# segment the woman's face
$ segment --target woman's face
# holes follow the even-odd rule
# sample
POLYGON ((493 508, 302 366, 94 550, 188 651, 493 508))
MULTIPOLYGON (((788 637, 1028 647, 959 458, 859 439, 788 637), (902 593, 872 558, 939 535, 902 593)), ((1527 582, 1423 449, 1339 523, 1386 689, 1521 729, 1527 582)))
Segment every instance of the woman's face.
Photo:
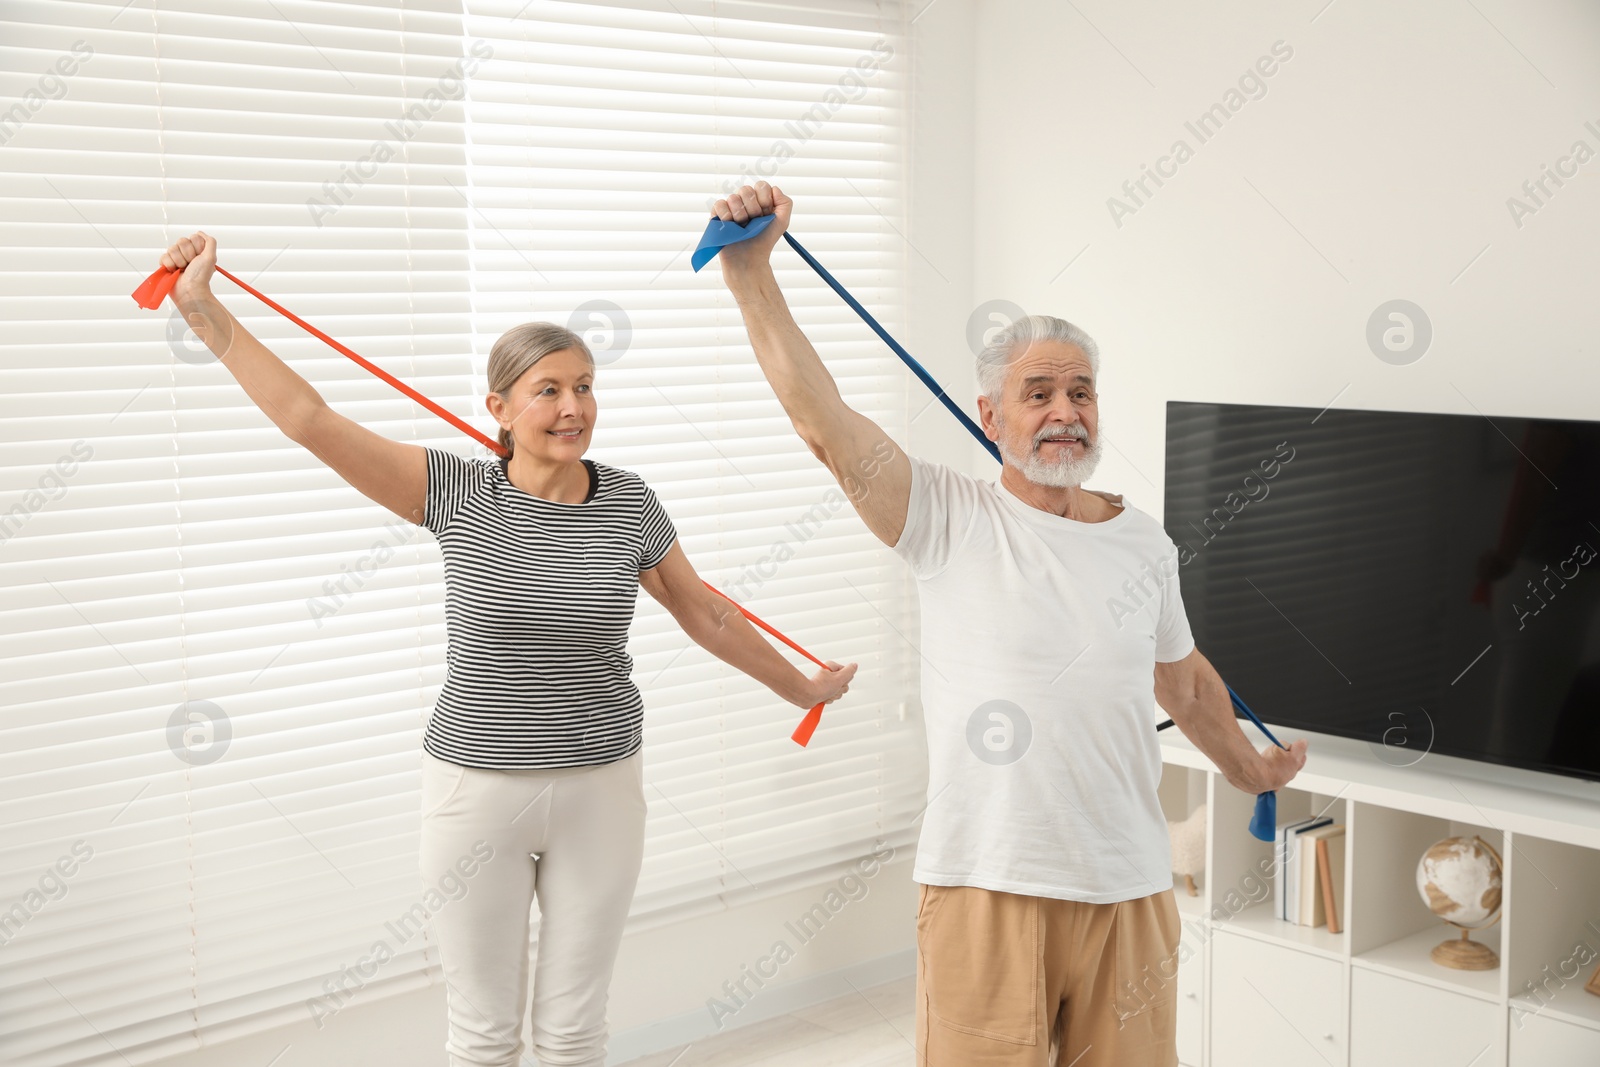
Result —
POLYGON ((593 393, 594 369, 579 351, 564 349, 543 357, 517 380, 498 411, 490 410, 501 424, 511 426, 516 452, 540 457, 551 462, 576 461, 588 448, 596 421, 597 407, 593 393))

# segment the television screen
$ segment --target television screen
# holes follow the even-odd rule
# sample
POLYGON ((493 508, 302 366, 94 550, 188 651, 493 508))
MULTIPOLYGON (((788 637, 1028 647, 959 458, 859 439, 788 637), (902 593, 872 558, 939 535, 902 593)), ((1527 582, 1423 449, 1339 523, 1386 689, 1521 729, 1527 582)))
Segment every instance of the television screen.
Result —
POLYGON ((1181 589, 1198 646, 1230 686, 1265 722, 1368 740, 1379 758, 1403 766, 1434 752, 1600 781, 1600 422, 1182 402, 1168 402, 1164 525, 1179 549, 1181 589))

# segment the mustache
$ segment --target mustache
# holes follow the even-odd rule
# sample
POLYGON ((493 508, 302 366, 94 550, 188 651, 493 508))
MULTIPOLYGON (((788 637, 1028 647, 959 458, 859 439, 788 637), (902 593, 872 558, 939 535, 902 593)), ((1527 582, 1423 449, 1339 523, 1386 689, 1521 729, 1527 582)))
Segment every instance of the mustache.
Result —
POLYGON ((1086 429, 1080 424, 1075 424, 1070 426, 1052 426, 1043 428, 1035 434, 1033 441, 1034 445, 1038 445, 1048 438, 1064 434, 1088 443, 1089 437, 1086 429))

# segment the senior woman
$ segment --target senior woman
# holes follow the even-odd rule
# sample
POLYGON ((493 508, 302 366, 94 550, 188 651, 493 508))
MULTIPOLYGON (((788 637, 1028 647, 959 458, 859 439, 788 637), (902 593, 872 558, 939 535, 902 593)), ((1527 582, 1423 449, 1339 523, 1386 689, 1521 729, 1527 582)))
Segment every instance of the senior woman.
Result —
POLYGON ((580 336, 553 324, 531 323, 508 330, 491 348, 486 402, 510 459, 464 459, 447 451, 388 440, 332 410, 317 392, 233 318, 210 292, 217 242, 198 232, 171 245, 160 262, 183 272, 171 296, 178 309, 268 418, 367 497, 438 538, 445 566, 448 674, 423 736, 421 868, 428 885, 454 870, 472 870, 467 892, 432 916, 447 984, 449 1062, 453 1067, 515 1065, 522 1059, 521 1025, 527 1011, 529 907, 537 898, 542 918, 531 1005, 534 1052, 546 1067, 599 1067, 605 1062, 607 993, 642 858, 646 806, 642 789, 642 704, 625 647, 640 584, 665 607, 695 642, 800 708, 831 701, 846 692, 857 665, 832 663, 809 679, 789 663, 729 603, 701 584, 654 492, 631 471, 584 459, 597 421, 594 360, 580 336))

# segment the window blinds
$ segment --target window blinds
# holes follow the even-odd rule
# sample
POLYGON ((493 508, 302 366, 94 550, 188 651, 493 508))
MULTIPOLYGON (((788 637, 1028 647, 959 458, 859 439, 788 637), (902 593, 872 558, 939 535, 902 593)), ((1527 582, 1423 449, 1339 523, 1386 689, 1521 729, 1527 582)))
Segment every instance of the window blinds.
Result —
MULTIPOLYGON (((507 326, 532 318, 563 322, 588 335, 600 361, 595 458, 638 471, 661 495, 691 559, 708 579, 821 657, 861 661, 862 701, 825 710, 823 736, 802 752, 785 739, 799 713, 690 643, 666 614, 642 599, 634 655, 645 698, 650 833, 636 905, 643 912, 816 870, 819 863, 864 855, 874 837, 895 835, 916 808, 917 758, 895 722, 913 683, 916 653, 896 632, 909 633, 909 591, 900 565, 857 519, 830 476, 799 441, 754 360, 739 315, 714 266, 696 276, 686 262, 714 200, 731 181, 774 180, 797 200, 796 231, 873 307, 896 308, 905 247, 890 222, 899 210, 899 50, 892 13, 869 5, 686 4, 595 4, 469 2, 466 35, 495 49, 474 77, 469 108, 474 318, 479 353, 507 326)), ((795 256, 781 246, 775 255, 790 302, 851 403, 903 439, 909 380, 885 350, 795 256)))
MULTIPOLYGON (((647 852, 632 922, 652 925, 817 879, 881 841, 909 843, 924 776, 915 731, 900 715, 915 685, 915 621, 908 581, 792 431, 761 375, 715 269, 691 274, 688 247, 727 180, 774 179, 799 201, 795 232, 894 329, 901 300, 901 15, 891 4, 342 2, 280 0, 135 4, 15 0, 0 13, 3 182, 0 218, 8 248, 0 387, 0 620, 0 1061, 42 1065, 138 1062, 440 979, 430 934, 402 920, 429 896, 416 864, 419 736, 444 674, 443 572, 433 538, 373 505, 280 433, 170 314, 138 312, 127 294, 170 240, 201 227, 220 239, 220 262, 418 389, 492 433, 482 402, 488 347, 503 328, 532 318, 567 323, 587 335, 600 361, 595 459, 637 471, 658 491, 701 575, 823 657, 861 662, 861 673, 805 751, 786 738, 801 713, 693 645, 653 600, 641 595, 631 648, 646 707, 647 852)), ((486 456, 476 444, 218 279, 218 296, 340 411, 393 438, 486 456)), ((852 403, 903 441, 911 384, 896 363, 794 257, 777 254, 790 304, 852 403)))

